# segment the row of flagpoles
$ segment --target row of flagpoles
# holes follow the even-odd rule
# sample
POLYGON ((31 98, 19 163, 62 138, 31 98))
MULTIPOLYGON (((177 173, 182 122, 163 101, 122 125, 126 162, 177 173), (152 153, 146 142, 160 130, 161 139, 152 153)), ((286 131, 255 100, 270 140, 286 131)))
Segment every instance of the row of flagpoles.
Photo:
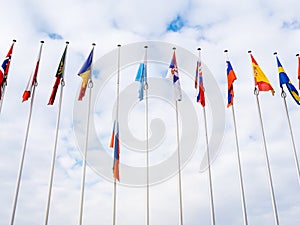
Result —
MULTIPOLYGON (((269 80, 252 55, 251 51, 249 51, 254 77, 254 92, 256 99, 259 116, 264 149, 271 197, 275 224, 279 225, 279 221, 274 190, 273 186, 267 146, 265 138, 263 123, 260 106, 259 97, 259 92, 271 91, 274 96, 274 90, 269 80)), ((93 84, 92 77, 92 70, 94 50, 94 43, 92 49, 78 74, 83 79, 79 93, 78 100, 82 100, 85 95, 86 89, 89 88, 88 97, 88 106, 82 172, 79 224, 82 225, 85 180, 87 151, 88 147, 90 107, 93 84)), ((60 85, 60 92, 53 153, 52 157, 45 220, 45 225, 47 225, 48 221, 54 172, 60 119, 60 114, 63 96, 63 89, 65 85, 64 76, 64 71, 66 60, 67 50, 69 42, 67 42, 55 76, 55 81, 48 105, 54 104, 55 98, 60 85)), ((36 65, 23 95, 23 101, 30 100, 30 109, 18 174, 11 218, 10 225, 14 224, 20 185, 29 132, 35 92, 37 85, 37 81, 39 66, 44 41, 41 41, 36 65)), ((120 57, 121 45, 118 45, 118 66, 116 86, 117 108, 113 126, 113 130, 110 143, 110 147, 114 149, 113 166, 114 187, 113 220, 113 225, 116 224, 117 181, 120 181, 120 173, 119 169, 120 157, 119 110, 120 76, 120 57)), ((212 173, 210 163, 210 151, 209 151, 205 103, 205 83, 203 78, 205 75, 202 70, 201 49, 198 48, 199 55, 196 65, 195 88, 198 92, 197 101, 201 104, 203 111, 205 129, 206 153, 208 166, 208 170, 210 201, 211 224, 215 225, 215 219, 213 195, 212 173)), ((179 224, 184 225, 183 216, 182 201, 180 153, 179 138, 179 130, 178 105, 182 98, 179 74, 176 57, 176 48, 173 48, 173 52, 167 76, 166 77, 171 79, 174 87, 176 112, 176 125, 178 172, 179 200, 179 224)), ((149 133, 148 128, 148 98, 147 65, 147 46, 145 46, 145 55, 142 63, 140 63, 135 81, 140 82, 139 95, 139 101, 145 100, 146 124, 146 128, 145 132, 146 136, 147 178, 147 203, 146 224, 150 225, 149 208, 149 201, 150 197, 149 188, 149 148, 148 137, 149 133)), ((232 66, 229 60, 228 50, 225 50, 227 67, 228 93, 228 108, 231 106, 234 126, 239 173, 244 225, 248 224, 242 175, 240 153, 234 107, 234 94, 233 83, 237 79, 232 66)), ((300 184, 300 172, 296 149, 286 101, 286 94, 283 86, 285 85, 296 103, 300 105, 300 98, 297 90, 285 72, 278 58, 277 53, 274 53, 277 63, 279 76, 280 86, 282 90, 281 96, 283 99, 286 113, 293 147, 293 151, 299 184, 300 184)), ((5 92, 11 58, 15 41, 14 40, 0 70, 0 94, 1 108, 5 92)), ((300 79, 300 58, 298 54, 299 64, 299 81, 300 79)))

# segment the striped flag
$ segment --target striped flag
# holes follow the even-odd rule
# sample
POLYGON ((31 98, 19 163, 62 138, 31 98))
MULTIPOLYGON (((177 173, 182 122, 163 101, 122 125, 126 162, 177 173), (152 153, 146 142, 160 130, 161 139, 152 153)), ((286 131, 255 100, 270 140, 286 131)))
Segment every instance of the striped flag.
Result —
POLYGON ((0 100, 1 102, 4 94, 5 85, 6 86, 7 84, 7 78, 9 70, 11 59, 12 54, 15 41, 14 39, 13 43, 10 48, 6 56, 6 57, 3 62, 1 67, 0 68, 0 100))
POLYGON ((119 133, 119 125, 118 121, 115 120, 114 123, 113 130, 110 143, 110 148, 114 148, 114 155, 113 170, 113 174, 114 178, 120 181, 119 172, 119 164, 120 150, 119 133))
POLYGON ((289 91, 291 95, 298 105, 300 105, 300 99, 299 94, 297 90, 293 84, 291 82, 289 78, 283 68, 277 56, 276 57, 278 67, 279 79, 280 83, 280 87, 283 88, 284 83, 285 84, 289 91))
POLYGON ((195 86, 196 90, 198 90, 197 98, 197 102, 201 103, 202 106, 205 107, 205 97, 204 90, 205 92, 203 81, 202 64, 200 59, 198 59, 197 62, 196 69, 195 82, 195 86))
POLYGON ((78 98, 79 101, 81 101, 85 95, 85 92, 90 78, 91 72, 91 68, 93 59, 93 55, 94 47, 93 47, 88 57, 83 65, 80 70, 78 74, 82 79, 82 82, 78 98))
POLYGON ((23 94, 22 98, 22 102, 27 101, 31 96, 31 92, 33 91, 33 87, 37 84, 37 78, 39 67, 42 50, 42 47, 44 42, 42 40, 40 47, 38 56, 34 72, 31 75, 28 81, 28 83, 26 89, 23 94))
POLYGON ((229 107, 233 105, 234 93, 233 84, 236 79, 237 79, 231 64, 230 61, 226 61, 227 65, 227 73, 228 89, 228 102, 227 107, 229 107))
POLYGON ((176 59, 175 50, 174 50, 171 61, 169 68, 168 73, 166 77, 168 78, 172 78, 175 91, 175 97, 177 101, 181 101, 182 99, 182 95, 180 82, 178 72, 178 68, 176 59))
POLYGON ((257 86, 259 91, 271 91, 271 92, 273 96, 275 92, 270 82, 262 70, 257 63, 252 54, 250 54, 251 59, 252 63, 253 70, 255 83, 255 86, 257 86))
POLYGON ((52 91, 51 95, 49 99, 48 105, 53 105, 55 100, 56 94, 61 81, 64 77, 65 61, 67 49, 67 46, 66 46, 60 61, 59 66, 58 68, 55 76, 56 78, 52 91))

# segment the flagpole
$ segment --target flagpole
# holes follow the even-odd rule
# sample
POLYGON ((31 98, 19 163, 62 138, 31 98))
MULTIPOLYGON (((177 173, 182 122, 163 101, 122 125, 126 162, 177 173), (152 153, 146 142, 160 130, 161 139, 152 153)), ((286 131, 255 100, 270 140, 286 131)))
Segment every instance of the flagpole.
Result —
POLYGON ((148 90, 147 71, 147 50, 148 46, 144 46, 145 50, 145 57, 144 61, 145 67, 145 84, 144 88, 146 93, 145 99, 146 101, 146 105, 145 109, 146 113, 146 155, 147 179, 147 225, 151 224, 150 223, 150 210, 149 203, 150 205, 149 198, 149 131, 148 133, 149 126, 149 122, 148 103, 148 90))
MULTIPOLYGON (((6 81, 7 77, 8 74, 7 73, 4 83, 5 81, 3 88, 2 96, 0 96, 1 97, 0 104, 0 114, 2 110, 2 108, 3 100, 6 88, 7 84, 7 79, 6 81)), ((14 39, 13 42, 13 44, 17 41, 14 39)))
MULTIPOLYGON (((117 45, 118 49, 118 57, 117 80, 117 94, 116 117, 116 121, 118 125, 119 109, 119 99, 120 77, 120 53, 121 45, 119 44, 117 45)), ((116 204, 117 198, 116 200, 117 194, 117 186, 116 179, 114 176, 114 187, 113 204, 113 223, 111 224, 115 225, 116 223, 116 204)))
MULTIPOLYGON (((213 196, 212 183, 212 178, 211 171, 210 160, 209 147, 208 134, 207 127, 206 110, 204 105, 203 108, 203 112, 204 120, 206 141, 206 150, 207 158, 208 168, 209 186, 210 201, 211 219, 211 224, 214 225, 215 225, 215 221, 214 204, 213 196)), ((201 56, 201 48, 196 49, 199 51, 199 60, 201 56)))
MULTIPOLYGON (((82 225, 83 215, 83 206, 84 198, 85 182, 86 170, 87 152, 88 145, 89 129, 90 112, 91 104, 92 90, 93 86, 93 82, 91 76, 90 77, 88 83, 89 92, 88 105, 87 117, 86 132, 85 143, 84 147, 83 164, 82 176, 81 189, 80 207, 79 224, 80 225, 82 225)), ((96 44, 94 42, 93 45, 93 49, 96 44)), ((91 74, 92 72, 92 67, 91 69, 91 74)))
MULTIPOLYGON (((275 223, 277 225, 279 225, 279 221, 278 216, 276 203, 273 185, 271 172, 270 168, 269 159, 266 142, 264 130, 263 123, 260 106, 259 100, 258 95, 259 97, 259 91, 255 85, 254 94, 256 97, 257 106, 258 110, 261 128, 261 130, 263 141, 265 154, 267 170, 268 174, 269 188, 270 188, 272 204, 274 217, 275 223)), ((249 54, 251 54, 251 51, 248 51, 249 54)))
MULTIPOLYGON (((17 184, 14 197, 13 204, 12 214, 11 216, 10 225, 13 225, 14 223, 15 216, 18 198, 20 186, 21 178, 23 170, 23 166, 26 152, 28 136, 29 135, 29 131, 31 120, 32 113, 33 107, 34 98, 35 94, 35 89, 38 84, 36 80, 34 82, 32 93, 32 97, 31 97, 29 114, 28 119, 27 126, 26 130, 24 143, 22 153, 21 159, 20 161, 18 175, 17 180, 17 184)), ((40 49, 42 48, 44 41, 41 41, 41 44, 40 49)))
MULTIPOLYGON (((53 182, 54 170, 56 156, 57 146, 58 136, 60 121, 61 109, 63 94, 63 89, 65 85, 64 77, 63 79, 62 77, 61 84, 60 95, 58 107, 58 112, 56 126, 55 139, 54 144, 54 148, 52 156, 51 167, 50 178, 49 182, 48 195, 46 207, 45 225, 49 224, 48 223, 48 220, 50 207, 50 203, 52 191, 53 182)), ((70 44, 69 43, 67 40, 66 45, 70 44)))
MULTIPOLYGON (((233 102, 231 107, 232 109, 232 113, 234 126, 235 136, 236 148, 238 161, 239 177, 241 193, 242 208, 244 225, 248 225, 247 215, 245 198, 244 189, 242 172, 241 165, 240 152, 238 139, 237 130, 235 113, 234 108, 234 104, 233 102)), ((223 51, 226 53, 227 61, 229 61, 228 52, 228 50, 223 51)))
MULTIPOLYGON (((176 131, 177 149, 177 155, 178 173, 178 177, 179 195, 179 225, 183 225, 183 214, 182 197, 182 190, 181 173, 181 166, 180 149, 180 145, 179 128, 179 123, 178 106, 178 101, 176 98, 175 102, 176 116, 176 131)), ((174 46, 173 49, 175 53, 176 48, 174 46)))
POLYGON ((298 181, 300 185, 300 177, 299 166, 297 154, 296 149, 295 142, 294 140, 292 128, 289 114, 286 101, 286 94, 284 90, 282 88, 281 98, 282 96, 285 108, 287 118, 289 127, 290 134, 293 147, 293 150, 295 163, 297 170, 298 181))

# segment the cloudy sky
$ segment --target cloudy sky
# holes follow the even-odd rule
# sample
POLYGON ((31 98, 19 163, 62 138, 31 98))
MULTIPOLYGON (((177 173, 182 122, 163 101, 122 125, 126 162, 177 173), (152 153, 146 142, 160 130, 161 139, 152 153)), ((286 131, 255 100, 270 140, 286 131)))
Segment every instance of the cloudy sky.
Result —
MULTIPOLYGON (((225 131, 212 166, 213 189, 215 208, 216 224, 242 224, 242 216, 237 159, 231 110, 225 107, 227 85, 224 49, 229 49, 229 56, 238 79, 235 83, 235 107, 245 189, 246 204, 249 224, 274 224, 264 152, 255 97, 253 93, 253 76, 248 50, 252 50, 254 57, 269 78, 276 92, 274 98, 269 92, 259 94, 280 224, 289 225, 300 224, 300 193, 288 125, 280 92, 276 62, 272 52, 277 51, 284 68, 298 88, 296 55, 300 50, 300 18, 299 14, 300 2, 295 0, 277 1, 264 0, 242 1, 231 0, 225 1, 182 0, 168 1, 102 0, 44 1, 30 0, 24 1, 11 0, 2 3, 0 58, 4 58, 13 39, 17 40, 13 53, 7 88, 0 118, 1 127, 0 132, 0 178, 0 225, 8 224, 10 220, 18 170, 29 111, 29 102, 21 103, 21 98, 29 77, 34 68, 40 40, 45 40, 42 55, 32 118, 15 221, 16 225, 36 225, 44 223, 51 160, 56 123, 58 98, 53 106, 47 106, 58 64, 66 42, 70 41, 66 64, 64 93, 50 212, 49 225, 78 224, 82 165, 82 139, 86 101, 81 104, 76 102, 81 79, 76 75, 95 41, 95 81, 103 86, 98 93, 94 93, 93 119, 91 123, 98 141, 91 140, 89 146, 90 160, 87 168, 83 223, 91 225, 112 223, 113 183, 99 172, 99 168, 110 172, 112 165, 112 157, 103 162, 102 154, 112 155, 108 145, 114 116, 117 44, 124 46, 120 89, 125 103, 132 103, 129 109, 125 110, 125 104, 120 109, 135 142, 144 140, 144 102, 137 102, 137 94, 138 84, 133 82, 138 65, 138 60, 143 58, 143 48, 135 50, 140 42, 149 43, 149 55, 153 61, 149 66, 149 78, 162 80, 171 58, 172 46, 177 46, 178 65, 185 99, 180 107, 183 114, 185 104, 191 108, 190 115, 197 117, 190 132, 181 132, 181 140, 195 130, 198 136, 190 151, 182 147, 182 154, 188 156, 182 172, 183 207, 185 224, 210 224, 209 197, 207 171, 199 171, 205 148, 205 139, 202 108, 194 102, 195 92, 192 78, 196 63, 184 55, 188 52, 196 58, 198 46, 202 48, 202 59, 205 64, 204 79, 217 83, 218 89, 215 93, 207 87, 207 109, 209 137, 213 141, 217 134, 212 134, 214 123, 224 122, 225 131), (214 107, 222 99, 224 105, 221 118, 215 116, 214 107), (151 52, 151 41, 160 41, 163 52, 151 52), (156 56, 161 58, 155 64, 156 56)), ((149 100, 149 117, 153 124, 151 136, 157 138, 157 146, 152 148, 150 164, 154 167, 168 160, 176 150, 175 113, 172 101, 160 96, 149 100), (155 131, 161 132, 162 136, 157 136, 155 131)), ((150 224, 178 225, 178 176, 173 174, 163 177, 150 188, 150 224)), ((122 177, 131 177, 133 183, 141 180, 123 171, 121 166, 121 182, 117 191, 117 224, 141 225, 145 223, 146 213, 146 188, 122 182, 122 177)), ((145 153, 133 146, 133 142, 125 142, 121 147, 121 162, 129 167, 143 168, 145 164, 145 153)), ((299 107, 289 95, 287 102, 295 138, 296 148, 300 148, 298 136, 300 129, 297 125, 297 120, 300 116, 299 107)), ((153 170, 152 177, 166 174, 163 167, 162 171, 153 170)), ((184 118, 180 118, 182 128, 186 126, 184 118)), ((171 83, 163 83, 164 87, 169 88, 171 83)))

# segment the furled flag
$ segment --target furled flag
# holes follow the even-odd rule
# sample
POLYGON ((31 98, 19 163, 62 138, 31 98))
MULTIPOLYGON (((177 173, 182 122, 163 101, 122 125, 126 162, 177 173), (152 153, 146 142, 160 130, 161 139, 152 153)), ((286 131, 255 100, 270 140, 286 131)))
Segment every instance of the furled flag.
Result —
POLYGON ((182 99, 182 95, 180 83, 178 72, 178 68, 176 58, 175 52, 174 50, 173 54, 169 68, 169 69, 168 73, 166 77, 168 78, 172 78, 174 87, 175 89, 175 97, 177 101, 181 101, 182 99))
POLYGON ((65 49, 61 58, 58 69, 55 76, 56 78, 52 91, 51 95, 49 99, 48 105, 53 105, 55 100, 56 95, 59 85, 61 81, 64 77, 65 61, 67 49, 67 44, 65 48, 65 49))
POLYGON ((280 87, 283 88, 284 83, 285 84, 289 91, 292 96, 298 105, 300 105, 300 99, 299 94, 297 90, 293 84, 291 82, 289 78, 283 68, 277 56, 276 56, 278 68, 279 78, 280 83, 280 87))
POLYGON ((299 91, 300 89, 300 57, 298 54, 298 73, 299 87, 299 91))
POLYGON ((113 171, 113 175, 115 179, 120 180, 119 175, 119 162, 120 150, 119 133, 119 125, 118 121, 115 120, 114 123, 113 130, 110 143, 110 147, 113 148, 114 148, 114 154, 113 171))
POLYGON ((259 91, 271 91, 273 96, 275 92, 270 82, 266 76, 257 63, 252 54, 250 54, 252 63, 253 70, 254 76, 255 84, 258 88, 259 91))
POLYGON ((6 57, 3 62, 1 67, 0 68, 0 101, 2 100, 4 93, 5 86, 7 85, 7 78, 10 64, 12 52, 13 52, 13 49, 15 41, 14 39, 13 43, 10 48, 6 56, 6 57))
POLYGON ((147 82, 147 71, 145 63, 140 63, 139 67, 135 80, 136 81, 140 82, 139 95, 139 100, 142 101, 144 97, 144 93, 145 85, 147 82))
POLYGON ((80 70, 78 74, 82 79, 82 82, 78 98, 79 102, 80 101, 82 100, 85 94, 86 89, 90 78, 91 73, 91 69, 93 58, 93 54, 94 48, 93 48, 90 53, 88 57, 83 65, 80 70))
POLYGON ((233 84, 236 79, 237 79, 231 64, 230 61, 226 61, 227 65, 227 73, 228 89, 228 102, 227 107, 229 107, 233 105, 234 93, 233 84))
POLYGON ((195 86, 196 90, 198 90, 197 98, 197 102, 201 103, 201 104, 204 108, 205 104, 205 100, 204 87, 203 81, 202 66, 201 61, 199 58, 197 61, 196 69, 195 82, 195 86))
POLYGON ((41 45, 40 47, 38 56, 34 72, 35 73, 31 74, 31 75, 27 85, 26 89, 23 94, 22 98, 23 98, 22 102, 27 101, 31 96, 31 92, 32 92, 34 87, 37 83, 37 78, 39 67, 40 60, 42 51, 42 47, 44 42, 42 41, 41 40, 41 45))

